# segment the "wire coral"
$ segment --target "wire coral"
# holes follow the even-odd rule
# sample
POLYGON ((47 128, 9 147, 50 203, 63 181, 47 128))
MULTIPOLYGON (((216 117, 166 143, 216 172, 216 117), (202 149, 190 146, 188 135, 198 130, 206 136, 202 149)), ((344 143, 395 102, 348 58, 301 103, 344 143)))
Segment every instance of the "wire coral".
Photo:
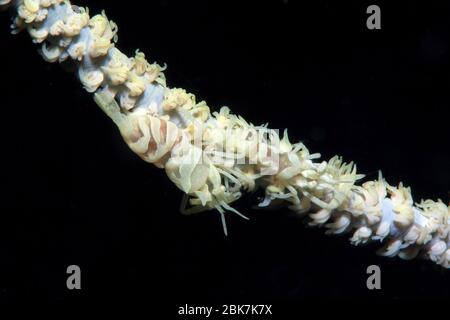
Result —
POLYGON ((258 206, 265 207, 275 204, 284 204, 297 213, 309 217, 310 226, 325 226, 329 235, 352 232, 351 243, 357 245, 373 241, 386 243, 379 253, 385 256, 398 256, 404 259, 411 259, 419 255, 427 258, 446 268, 450 268, 450 208, 441 201, 426 200, 414 205, 410 189, 401 184, 390 186, 379 173, 378 180, 356 184, 364 175, 358 174, 354 163, 346 163, 337 155, 328 161, 318 161, 320 154, 311 154, 303 143, 291 143, 286 130, 283 135, 265 125, 257 126, 232 113, 225 106, 213 114, 204 101, 198 102, 195 96, 182 89, 167 87, 164 72, 165 67, 147 61, 143 52, 137 51, 134 57, 129 58, 116 48, 118 26, 103 13, 90 17, 88 9, 75 6, 64 0, 0 0, 0 9, 10 7, 14 17, 12 28, 14 34, 25 28, 35 43, 41 44, 40 54, 48 62, 61 62, 71 59, 77 63, 79 80, 87 91, 93 93, 95 102, 116 124, 129 148, 145 161, 165 170, 170 180, 185 193, 182 210, 186 215, 216 208, 220 214, 226 235, 225 213, 231 212, 247 218, 231 206, 242 194, 260 188, 265 190, 265 198, 258 206))

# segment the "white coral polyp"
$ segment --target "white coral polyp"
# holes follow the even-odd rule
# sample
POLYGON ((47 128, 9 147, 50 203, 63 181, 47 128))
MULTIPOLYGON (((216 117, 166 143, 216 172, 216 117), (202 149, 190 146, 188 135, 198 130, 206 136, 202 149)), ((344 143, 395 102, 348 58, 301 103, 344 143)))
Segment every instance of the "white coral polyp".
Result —
POLYGON ((383 255, 410 259, 421 255, 449 269, 450 263, 450 209, 441 201, 426 200, 414 205, 410 190, 401 184, 397 187, 388 185, 380 174, 378 180, 365 182, 360 186, 354 184, 364 176, 356 173, 356 165, 344 163, 340 157, 334 157, 330 161, 314 162, 321 155, 313 154, 301 143, 291 144, 286 131, 281 139, 277 132, 264 126, 256 126, 233 114, 225 107, 212 114, 205 101, 197 102, 195 96, 182 89, 170 89, 166 84, 163 67, 147 61, 143 53, 136 51, 136 56, 130 59, 113 45, 117 40, 117 25, 106 17, 105 13, 90 18, 87 9, 76 7, 63 0, 0 0, 0 10, 13 5, 17 13, 13 25, 13 33, 26 28, 35 43, 42 43, 41 54, 49 62, 63 61, 69 57, 79 63, 78 76, 86 90, 95 94, 95 101, 117 126, 129 147, 144 160, 166 170, 171 181, 186 194, 181 211, 189 214, 212 209, 220 211, 226 234, 225 213, 229 211, 247 218, 230 206, 246 191, 265 188, 265 198, 258 206, 267 207, 274 203, 283 204, 302 215, 308 214, 311 226, 326 226, 328 235, 352 232, 351 242, 356 245, 373 241, 383 241, 387 243, 379 252, 383 255))

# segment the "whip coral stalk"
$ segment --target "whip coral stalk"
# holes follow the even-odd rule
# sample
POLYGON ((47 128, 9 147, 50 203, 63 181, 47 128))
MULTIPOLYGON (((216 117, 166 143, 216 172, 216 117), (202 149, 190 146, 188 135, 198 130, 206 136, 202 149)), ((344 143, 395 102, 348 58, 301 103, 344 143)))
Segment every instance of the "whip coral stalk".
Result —
POLYGON ((145 161, 165 170, 170 180, 185 193, 182 211, 188 214, 214 209, 220 213, 226 234, 225 214, 231 212, 247 218, 232 207, 232 203, 239 199, 245 191, 250 192, 259 188, 265 190, 265 198, 258 206, 265 207, 275 204, 284 204, 299 214, 307 216, 311 226, 325 226, 329 235, 352 232, 351 243, 356 245, 374 240, 386 243, 379 253, 386 256, 398 256, 404 259, 411 259, 419 255, 427 258, 446 268, 450 268, 450 209, 441 201, 427 200, 414 204, 410 189, 402 185, 390 186, 379 173, 378 180, 355 184, 364 176, 357 173, 354 163, 345 163, 339 156, 327 161, 318 161, 319 154, 311 154, 303 143, 291 143, 286 131, 282 135, 266 126, 256 126, 233 114, 225 106, 213 114, 204 101, 197 102, 195 96, 182 89, 168 87, 163 72, 165 68, 155 63, 149 63, 142 52, 136 51, 135 57, 129 58, 116 48, 118 27, 103 14, 90 17, 88 9, 71 5, 69 1, 57 0, 0 0, 0 8, 10 8, 14 15, 13 34, 26 28, 35 43, 41 44, 40 54, 48 62, 61 62, 70 59, 77 63, 77 77, 87 91, 93 93, 95 102, 115 123, 128 146, 145 161))

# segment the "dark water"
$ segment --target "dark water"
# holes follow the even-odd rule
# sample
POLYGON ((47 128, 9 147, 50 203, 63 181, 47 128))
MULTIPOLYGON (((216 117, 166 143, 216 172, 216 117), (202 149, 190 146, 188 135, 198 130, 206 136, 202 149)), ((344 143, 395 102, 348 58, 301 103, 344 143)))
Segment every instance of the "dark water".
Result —
MULTIPOLYGON (((96 301, 103 298, 145 302, 154 306, 167 305, 166 312, 171 315, 180 303, 266 303, 283 302, 291 307, 310 301, 358 300, 362 301, 426 299, 442 307, 450 295, 450 272, 427 261, 407 261, 376 257, 376 246, 352 247, 346 237, 327 237, 322 230, 306 228, 302 220, 285 210, 271 212, 251 210, 256 198, 249 196, 236 206, 252 219, 245 221, 234 215, 228 215, 229 238, 223 236, 219 215, 213 212, 187 218, 178 213, 181 194, 160 171, 143 162, 128 150, 110 121, 97 108, 88 94, 83 91, 74 76, 57 66, 43 62, 26 34, 9 36, 7 14, 0 15, 1 111, 0 140, 2 145, 0 179, 0 299, 7 301, 34 299, 53 302, 96 301), (67 265, 78 264, 82 271, 82 291, 68 291, 65 286, 67 265), (373 263, 381 267, 383 289, 371 291, 366 288, 366 268, 373 263)), ((76 2, 81 5, 89 5, 93 14, 104 8, 119 25, 119 47, 130 56, 139 47, 151 60, 169 64, 167 75, 169 85, 185 88, 208 102, 213 109, 225 105, 254 123, 270 122, 272 128, 289 128, 291 140, 301 140, 314 152, 320 152, 325 160, 337 154, 356 162, 360 171, 375 179, 380 168, 391 184, 402 181, 411 186, 415 199, 440 198, 448 204, 450 189, 448 111, 450 104, 450 4, 428 2, 379 3, 382 13, 382 30, 367 30, 366 25, 368 1, 316 1, 314 5, 290 1, 152 1, 150 5, 140 1, 116 2, 102 0, 76 2)))

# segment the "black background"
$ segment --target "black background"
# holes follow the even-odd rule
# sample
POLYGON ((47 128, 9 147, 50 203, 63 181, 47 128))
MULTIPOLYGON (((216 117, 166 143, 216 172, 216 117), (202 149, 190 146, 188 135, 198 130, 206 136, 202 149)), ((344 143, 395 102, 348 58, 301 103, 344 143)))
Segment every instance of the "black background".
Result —
MULTIPOLYGON (((182 196, 161 171, 141 161, 123 143, 115 127, 94 104, 90 95, 82 90, 76 78, 59 66, 44 63, 26 34, 10 36, 8 14, 2 13, 0 19, 1 120, 0 201, 0 299, 5 302, 29 299, 62 303, 105 299, 144 302, 152 306, 166 305, 171 315, 180 303, 247 303, 321 301, 356 299, 361 301, 427 299, 443 307, 450 294, 450 272, 428 261, 409 261, 376 257, 376 246, 354 247, 348 243, 347 237, 326 237, 323 230, 306 228, 303 221, 287 210, 259 211, 250 209, 258 200, 250 196, 238 203, 237 208, 252 218, 249 222, 231 214, 227 216, 229 238, 223 236, 219 215, 215 211, 185 218, 178 211, 182 196), (82 272, 82 290, 75 292, 66 289, 66 267, 72 264, 80 265, 82 272), (382 291, 369 291, 366 287, 366 267, 373 264, 380 265, 382 272, 382 291)), ((152 60, 168 64, 168 85, 187 89, 208 102, 212 109, 225 105, 254 123, 269 122, 272 128, 289 128, 291 140, 301 140, 314 152, 320 152, 325 160, 337 154, 358 164, 359 171, 375 180, 379 168, 393 185, 401 181, 412 187, 415 199, 439 198, 448 203, 450 187, 448 115, 450 74, 450 4, 442 2, 396 1, 396 5, 377 2, 382 11, 382 30, 368 30, 366 9, 370 1, 315 1, 309 4, 298 1, 127 1, 77 1, 90 7, 92 15, 103 9, 119 26, 119 48, 131 56, 138 47, 152 60)))

